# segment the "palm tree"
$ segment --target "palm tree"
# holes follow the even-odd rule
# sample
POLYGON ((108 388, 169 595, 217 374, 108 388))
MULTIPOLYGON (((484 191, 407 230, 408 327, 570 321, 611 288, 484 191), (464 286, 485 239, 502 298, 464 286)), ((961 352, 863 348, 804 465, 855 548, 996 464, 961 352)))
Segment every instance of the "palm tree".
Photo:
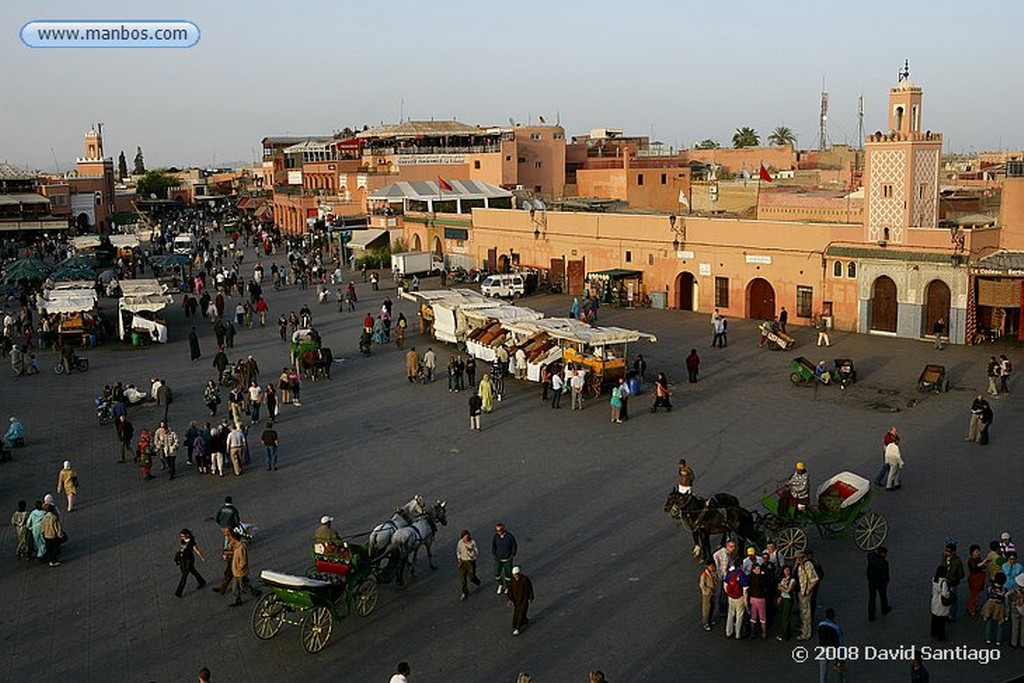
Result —
POLYGON ((796 134, 788 126, 779 126, 768 136, 768 144, 775 146, 782 146, 789 145, 795 147, 797 142, 796 134))
POLYGON ((753 128, 749 127, 742 127, 737 130, 732 139, 734 148, 753 147, 759 146, 760 142, 759 136, 753 128))
POLYGON ((710 139, 705 139, 695 144, 695 148, 702 150, 716 149, 720 148, 720 144, 716 140, 710 139))

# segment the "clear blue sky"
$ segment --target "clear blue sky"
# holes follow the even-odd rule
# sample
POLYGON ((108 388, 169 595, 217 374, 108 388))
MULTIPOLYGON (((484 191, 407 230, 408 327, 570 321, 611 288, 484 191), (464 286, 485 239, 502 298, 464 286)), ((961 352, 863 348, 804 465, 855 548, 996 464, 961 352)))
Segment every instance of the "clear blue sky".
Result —
POLYGON ((398 121, 403 99, 405 118, 456 118, 471 125, 560 118, 569 136, 607 125, 680 146, 711 136, 727 146, 736 127, 751 125, 765 137, 777 124, 792 127, 804 147, 815 145, 822 77, 830 94, 829 134, 833 142, 856 142, 856 97, 865 94, 865 131, 885 128, 885 98, 905 58, 909 58, 913 81, 925 89, 924 127, 944 132, 948 151, 1024 148, 1024 57, 1018 40, 1024 21, 1024 2, 919 0, 847 3, 797 0, 762 2, 668 0, 471 2, 464 0, 376 0, 359 4, 345 0, 123 2, 1 0, 0 81, 0 160, 51 170, 56 162, 65 171, 81 151, 83 134, 93 122, 104 121, 106 149, 112 157, 141 145, 151 166, 250 160, 265 134, 324 134, 343 127, 398 121), (203 30, 198 47, 182 50, 31 50, 22 45, 17 32, 30 19, 189 19, 203 30))

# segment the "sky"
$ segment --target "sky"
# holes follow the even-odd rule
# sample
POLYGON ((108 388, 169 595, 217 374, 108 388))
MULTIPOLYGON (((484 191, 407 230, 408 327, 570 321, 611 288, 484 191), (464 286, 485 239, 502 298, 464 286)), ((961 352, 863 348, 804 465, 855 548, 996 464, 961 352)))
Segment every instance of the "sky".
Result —
POLYGON ((816 147, 822 79, 829 94, 828 135, 833 143, 857 143, 857 98, 864 95, 866 134, 886 127, 886 98, 905 59, 910 59, 911 81, 925 89, 922 128, 943 132, 947 153, 1024 148, 1024 54, 1018 44, 1024 20, 1024 2, 977 0, 836 1, 636 0, 629 2, 556 0, 511 2, 387 0, 357 3, 346 0, 193 0, 137 2, 0 0, 0 160, 34 169, 67 171, 82 152, 83 136, 94 122, 103 122, 106 154, 114 157, 124 149, 130 165, 136 146, 142 146, 149 167, 253 161, 260 153, 260 140, 267 135, 311 135, 405 119, 453 119, 484 126, 559 120, 570 136, 607 126, 683 148, 709 137, 728 147, 736 127, 751 126, 764 138, 779 124, 792 128, 802 149, 816 147), (19 39, 23 24, 40 19, 185 19, 203 32, 197 46, 187 49, 29 49, 19 39))

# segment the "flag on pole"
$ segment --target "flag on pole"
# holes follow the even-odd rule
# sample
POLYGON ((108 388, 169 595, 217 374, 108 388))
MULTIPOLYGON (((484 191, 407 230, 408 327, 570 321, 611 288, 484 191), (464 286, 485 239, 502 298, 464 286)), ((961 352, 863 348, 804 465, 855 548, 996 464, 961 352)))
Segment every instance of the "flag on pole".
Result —
POLYGON ((687 207, 688 208, 690 206, 685 193, 684 190, 680 189, 678 197, 678 203, 687 207))
POLYGON ((759 180, 767 181, 769 182, 773 182, 773 178, 765 167, 764 167, 763 162, 760 166, 759 176, 759 180))
POLYGON ((454 191, 452 186, 446 181, 440 177, 438 179, 438 185, 440 190, 448 191, 450 192, 454 191))

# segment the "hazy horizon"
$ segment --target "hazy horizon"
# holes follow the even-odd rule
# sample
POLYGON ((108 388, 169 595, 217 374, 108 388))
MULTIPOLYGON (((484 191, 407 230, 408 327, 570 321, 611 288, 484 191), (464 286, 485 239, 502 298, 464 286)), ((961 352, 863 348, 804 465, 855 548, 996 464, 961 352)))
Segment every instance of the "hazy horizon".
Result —
POLYGON ((569 138, 602 126, 616 128, 679 148, 709 137, 728 147, 736 127, 752 126, 764 140, 780 124, 794 129, 801 149, 816 147, 822 78, 830 98, 828 132, 831 143, 857 144, 857 98, 864 95, 864 133, 886 128, 886 98, 905 59, 910 59, 911 81, 925 89, 922 128, 943 132, 946 153, 1024 148, 1024 127, 1018 114, 1024 82, 1024 58, 1015 47, 1024 18, 1024 4, 991 2, 913 1, 898 5, 868 0, 854 10, 801 0, 778 6, 725 0, 711 6, 656 0, 620 5, 606 1, 550 3, 525 0, 510 9, 454 0, 442 5, 383 0, 367 6, 350 3, 273 3, 257 0, 240 5, 199 2, 26 2, 9 0, 1 20, 5 38, 0 44, 5 96, 0 104, 0 123, 6 131, 0 159, 21 167, 68 171, 82 152, 84 134, 94 123, 103 122, 106 155, 116 158, 123 149, 130 167, 137 145, 143 148, 148 168, 259 160, 259 141, 267 135, 313 135, 407 119, 456 119, 475 126, 560 120, 569 138), (43 19, 186 19, 202 30, 198 45, 190 49, 29 49, 18 35, 26 22, 43 19))

